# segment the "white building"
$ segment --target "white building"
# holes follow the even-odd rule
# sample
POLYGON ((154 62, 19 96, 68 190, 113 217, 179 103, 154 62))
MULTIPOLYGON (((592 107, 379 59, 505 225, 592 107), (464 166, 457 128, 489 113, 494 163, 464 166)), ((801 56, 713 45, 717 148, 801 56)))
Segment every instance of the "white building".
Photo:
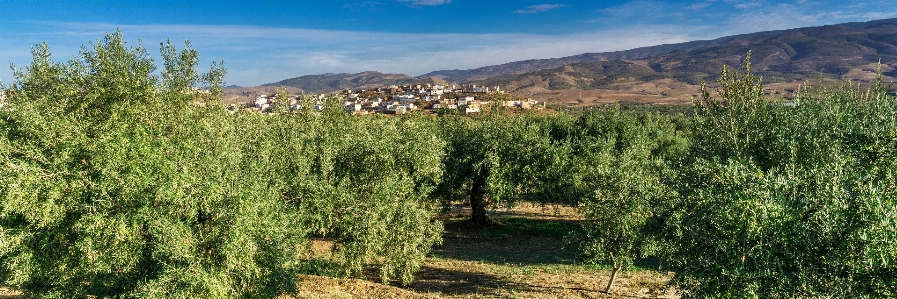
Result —
POLYGON ((416 99, 414 95, 395 95, 397 96, 393 96, 393 99, 403 103, 412 103, 416 101, 416 99))
POLYGON ((349 112, 361 111, 362 109, 362 104, 356 103, 351 104, 353 105, 346 105, 345 108, 346 111, 349 112))
POLYGON ((456 99, 456 104, 461 105, 466 105, 471 102, 475 100, 475 98, 471 96, 466 96, 468 97, 460 97, 456 99))

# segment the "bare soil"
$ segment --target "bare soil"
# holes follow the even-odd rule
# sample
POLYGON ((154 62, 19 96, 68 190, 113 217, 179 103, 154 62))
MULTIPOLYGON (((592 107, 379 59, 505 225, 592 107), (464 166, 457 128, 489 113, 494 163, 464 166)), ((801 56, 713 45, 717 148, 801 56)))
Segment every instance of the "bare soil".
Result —
MULTIPOLYGON (((531 87, 514 92, 515 95, 540 101, 552 105, 557 105, 569 107, 585 107, 619 103, 624 104, 687 105, 692 104, 692 99, 700 97, 700 85, 694 85, 670 79, 660 79, 644 82, 619 83, 605 89, 591 89, 583 90, 577 89, 551 90, 540 87, 531 87)), ((852 69, 847 73, 836 78, 824 77, 821 84, 829 86, 848 81, 868 87, 874 85, 876 80, 878 64, 873 63, 852 69)), ((769 83, 764 84, 765 93, 773 98, 787 98, 800 88, 809 85, 820 85, 818 78, 813 80, 769 83)), ((707 82, 712 95, 715 96, 717 82, 707 82)), ((885 84, 891 82, 897 82, 897 78, 884 75, 882 79, 885 84)), ((886 65, 882 65, 882 71, 887 72, 894 71, 893 67, 886 65)))
POLYGON ((577 89, 557 90, 550 90, 537 87, 525 89, 515 92, 516 95, 529 98, 552 105, 560 105, 574 107, 583 107, 617 103, 646 104, 675 105, 690 104, 692 97, 697 96, 700 87, 668 79, 653 80, 655 81, 616 84, 609 89, 591 89, 581 90, 577 89))
POLYGON ((297 280, 297 292, 294 296, 282 295, 278 299, 301 298, 319 298, 323 299, 350 298, 436 298, 438 297, 422 294, 418 294, 411 291, 395 287, 388 286, 360 279, 341 279, 326 277, 306 275, 298 275, 297 280))
POLYGON ((7 287, 1 286, 0 287, 0 299, 5 299, 20 298, 23 294, 19 291, 15 289, 7 287))
MULTIPOLYGON (((444 220, 445 228, 443 245, 435 246, 409 286, 381 285, 375 275, 367 279, 342 279, 300 276, 296 298, 679 298, 675 291, 667 286, 671 273, 648 270, 646 265, 620 273, 610 294, 603 292, 610 275, 610 269, 579 264, 572 247, 564 243, 564 235, 577 228, 577 222, 582 220, 572 207, 559 205, 543 205, 525 203, 517 207, 494 211, 491 215, 498 225, 486 227, 475 226, 465 219, 469 211, 459 204, 444 220)), ((313 250, 325 256, 328 246, 325 241, 316 241, 313 250)))
MULTIPOLYGON (((237 104, 255 101, 258 96, 265 95, 272 95, 277 94, 278 87, 272 86, 257 86, 253 87, 226 88, 223 92, 222 101, 226 104, 237 104)), ((288 93, 293 95, 302 94, 300 89, 293 87, 283 87, 288 93)))
MULTIPOLYGON (((658 267, 646 261, 620 273, 611 292, 603 292, 610 276, 610 269, 582 264, 576 260, 574 249, 565 243, 565 235, 578 228, 578 222, 582 220, 572 207, 560 205, 543 205, 524 203, 512 209, 501 209, 492 212, 491 216, 498 224, 486 227, 477 226, 466 220, 470 210, 459 204, 443 219, 445 226, 442 245, 435 246, 410 285, 405 286, 381 284, 376 274, 363 278, 336 278, 307 275, 297 275, 296 293, 279 295, 279 299, 304 298, 550 298, 679 298, 675 290, 667 286, 673 273, 651 270, 658 267)), ((311 254, 318 258, 329 258, 332 243, 325 240, 317 240, 312 243, 311 254)), ((21 292, 12 288, 0 287, 0 299, 23 297, 21 292)))

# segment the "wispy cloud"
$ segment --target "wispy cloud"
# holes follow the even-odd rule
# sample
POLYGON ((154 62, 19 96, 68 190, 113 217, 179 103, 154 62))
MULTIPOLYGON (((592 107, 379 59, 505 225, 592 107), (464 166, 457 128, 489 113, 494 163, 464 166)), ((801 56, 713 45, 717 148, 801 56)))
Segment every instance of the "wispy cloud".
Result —
MULTIPOLYGON (((158 53, 158 42, 170 39, 175 43, 189 39, 195 49, 199 50, 205 67, 210 61, 225 60, 229 83, 246 86, 263 84, 303 75, 374 70, 383 72, 419 75, 440 69, 467 69, 528 59, 560 57, 579 54, 625 50, 639 47, 721 37, 727 35, 897 17, 897 10, 881 10, 894 0, 869 0, 833 7, 832 3, 813 0, 799 4, 792 2, 771 4, 771 0, 750 9, 737 9, 735 5, 751 5, 755 0, 691 0, 684 4, 653 0, 635 0, 599 10, 576 21, 589 25, 585 29, 564 34, 506 33, 412 33, 353 30, 335 30, 234 25, 139 25, 102 23, 31 22, 23 25, 21 30, 4 31, 0 40, 0 63, 14 62, 18 66, 28 65, 31 57, 27 46, 45 41, 49 44, 55 59, 65 60, 78 53, 81 46, 119 28, 127 40, 133 43, 140 38, 153 54, 158 53), (694 10, 684 9, 689 2, 694 10)), ((449 4, 450 0, 357 0, 357 7, 376 6, 378 1, 390 6, 418 6, 449 4)), ((515 12, 532 14, 560 8, 563 4, 542 4, 522 8, 515 12)), ((6 83, 10 82, 11 70, 0 66, 0 79, 6 83)))
POLYGON ((344 8, 350 9, 354 11, 369 10, 376 10, 376 9, 384 4, 383 2, 369 1, 366 1, 362 2, 348 3, 341 6, 344 8))
POLYGON ((602 15, 619 20, 623 18, 628 19, 635 18, 639 19, 648 18, 652 18, 652 19, 665 16, 668 13, 675 10, 670 3, 662 1, 650 0, 636 0, 634 1, 624 2, 620 4, 602 9, 598 11, 602 15))
POLYGON ((436 6, 446 4, 450 4, 452 0, 399 0, 397 1, 409 3, 409 5, 416 6, 436 6))
POLYGON ((707 0, 695 2, 685 7, 660 0, 636 0, 599 10, 589 22, 606 26, 629 23, 662 25, 667 24, 677 24, 691 28, 699 26, 712 31, 719 36, 731 35, 771 30, 777 30, 889 18, 897 16, 897 10, 881 10, 880 7, 887 7, 886 0, 855 1, 838 5, 816 0, 781 1, 759 0, 707 0))
MULTIPOLYGON (((659 44, 683 42, 703 37, 704 32, 693 31, 689 28, 672 26, 643 26, 575 34, 555 35, 544 34, 400 33, 283 28, 251 26, 199 25, 129 25, 102 23, 45 23, 41 39, 49 42, 55 57, 64 59, 78 53, 76 49, 61 51, 54 44, 84 44, 118 28, 131 43, 140 38, 153 54, 153 45, 168 38, 174 42, 189 39, 194 48, 200 51, 204 67, 211 61, 224 60, 228 72, 227 83, 247 86, 258 85, 309 74, 373 71, 418 75, 442 69, 467 69, 528 59, 560 57, 585 53, 616 51, 659 44), (404 44, 400 48, 383 40, 425 40, 429 42, 404 44)), ((16 65, 26 65, 29 60, 14 57, 16 65)), ((3 48, 4 57, 14 58, 3 48)))
POLYGON ((849 9, 833 10, 822 5, 781 3, 774 5, 763 5, 752 7, 728 18, 724 24, 728 28, 739 28, 740 33, 787 29, 859 21, 889 18, 897 17, 897 11, 879 11, 862 7, 849 9))
POLYGON ((765 4, 761 1, 747 1, 749 2, 744 2, 735 4, 734 7, 742 10, 754 8, 764 5, 765 4))
POLYGON ((514 12, 520 14, 533 14, 547 11, 566 6, 562 4, 540 4, 538 5, 531 5, 519 10, 515 10, 514 12))
POLYGON ((715 0, 708 0, 706 1, 694 3, 690 5, 685 7, 685 9, 696 10, 704 9, 705 8, 711 5, 716 2, 718 2, 715 0))

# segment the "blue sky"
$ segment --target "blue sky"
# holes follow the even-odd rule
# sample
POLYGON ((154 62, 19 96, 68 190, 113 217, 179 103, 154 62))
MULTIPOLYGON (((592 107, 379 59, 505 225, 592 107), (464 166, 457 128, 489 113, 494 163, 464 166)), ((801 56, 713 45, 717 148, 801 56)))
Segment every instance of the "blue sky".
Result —
MULTIPOLYGON (((252 86, 308 74, 375 71, 416 75, 444 69, 466 69, 527 59, 560 57, 591 52, 604 52, 768 30, 784 29, 897 17, 897 7, 892 0, 847 1, 813 0, 781 1, 746 0, 662 1, 589 1, 389 0, 355 1, 42 1, 0 0, 0 62, 24 66, 30 62, 30 46, 47 41, 56 60, 66 60, 77 54, 81 47, 119 28, 129 43, 136 44, 139 40, 154 53, 158 53, 158 43, 170 39, 180 46, 187 39, 198 50, 204 67, 214 61, 223 60, 228 71, 227 84, 252 86)), ((4 83, 12 82, 11 69, 1 67, 0 78, 4 83)))

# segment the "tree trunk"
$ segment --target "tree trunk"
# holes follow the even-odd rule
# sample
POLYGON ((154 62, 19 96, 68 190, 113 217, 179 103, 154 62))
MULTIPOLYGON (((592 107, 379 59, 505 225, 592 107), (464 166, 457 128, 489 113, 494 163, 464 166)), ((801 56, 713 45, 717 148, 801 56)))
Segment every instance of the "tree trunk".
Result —
POLYGON ((609 293, 612 288, 612 286, 616 279, 616 277, 618 273, 621 269, 622 267, 622 263, 619 264, 615 263, 614 266, 610 279, 606 288, 604 292, 609 293))
POLYGON ((485 190, 484 191, 485 178, 478 177, 473 180, 469 196, 471 208, 471 221, 476 224, 484 226, 493 224, 493 223, 486 213, 485 190))

